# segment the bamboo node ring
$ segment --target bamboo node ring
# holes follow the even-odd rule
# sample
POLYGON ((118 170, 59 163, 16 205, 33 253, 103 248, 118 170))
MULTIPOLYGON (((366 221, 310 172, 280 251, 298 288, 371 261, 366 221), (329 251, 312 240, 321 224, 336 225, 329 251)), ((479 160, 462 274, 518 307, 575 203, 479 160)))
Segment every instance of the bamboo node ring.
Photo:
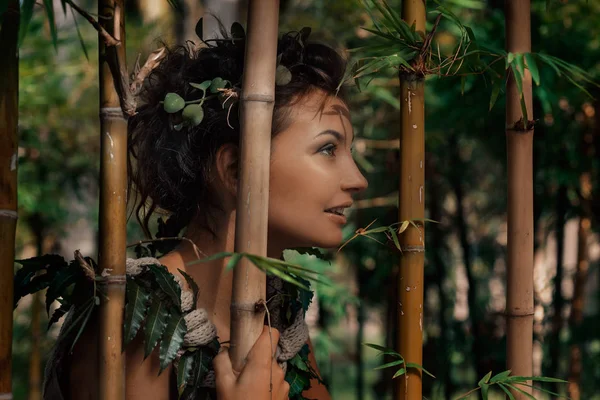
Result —
POLYGON ((262 311, 263 311, 262 303, 260 301, 256 303, 231 303, 230 310, 238 312, 242 311, 247 312, 256 313, 262 311))
MULTIPOLYGON (((18 219, 18 215, 17 211, 4 209, 0 209, 0 217, 4 217, 12 219, 18 219)), ((1 397, 0 397, 1 400, 3 398, 1 397)))
POLYGON ((110 273, 106 272, 106 268, 103 272, 101 277, 97 278, 99 283, 105 285, 109 286, 112 285, 125 285, 126 283, 126 275, 110 275, 110 273))
POLYGON ((100 109, 100 116, 108 120, 121 120, 125 119, 122 109, 119 107, 105 107, 100 109))
POLYGON ((247 95, 242 95, 241 101, 246 102, 259 102, 270 103, 274 103, 274 97, 270 95, 256 94, 251 94, 247 95))
POLYGON ((401 246, 402 252, 413 252, 417 253, 424 252, 425 250, 425 246, 421 245, 418 245, 414 246, 401 246))
POLYGON ((504 313, 507 318, 523 318, 533 316, 536 314, 532 311, 524 311, 522 312, 506 312, 504 313))

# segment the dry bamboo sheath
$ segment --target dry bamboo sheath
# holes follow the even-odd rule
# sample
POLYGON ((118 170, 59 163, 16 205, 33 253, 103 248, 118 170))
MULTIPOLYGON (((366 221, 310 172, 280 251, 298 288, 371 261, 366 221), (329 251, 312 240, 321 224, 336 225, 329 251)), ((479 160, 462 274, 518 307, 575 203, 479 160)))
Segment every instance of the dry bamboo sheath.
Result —
MULTIPOLYGON (((271 129, 274 104, 275 78, 277 47, 279 0, 250 0, 248 11, 247 36, 241 99, 241 128, 239 174, 236 221, 235 251, 240 253, 244 252, 265 256, 267 249, 267 228, 271 129)), ((231 308, 230 358, 234 369, 240 371, 244 364, 246 356, 260 334, 264 323, 264 310, 256 307, 257 302, 266 297, 266 278, 263 272, 243 258, 234 269, 231 308)))
POLYGON ((126 186, 127 124, 122 111, 119 98, 109 65, 109 59, 118 59, 120 65, 125 65, 125 41, 123 0, 100 0, 98 14, 109 18, 99 18, 100 24, 122 44, 116 47, 107 47, 103 37, 99 35, 100 118, 101 150, 100 191, 99 244, 99 267, 105 277, 103 285, 109 300, 102 299, 100 307, 99 358, 99 400, 114 400, 125 399, 125 371, 124 354, 122 350, 123 313, 125 297, 126 223, 126 186))
MULTIPOLYGON (((506 124, 508 179, 508 248, 507 271, 507 303, 506 307, 507 327, 507 368, 511 370, 513 375, 532 376, 533 304, 533 248, 534 242, 533 219, 533 167, 532 163, 533 145, 533 128, 527 123, 517 123, 522 117, 519 92, 512 74, 507 83, 506 124)), ((530 5, 530 0, 507 0, 505 13, 506 29, 506 46, 508 52, 519 53, 531 52, 530 5)), ((523 93, 529 120, 532 120, 532 82, 529 70, 525 70, 523 81, 523 93)), ((516 399, 528 398, 521 393, 513 392, 516 399)))
POLYGON ((18 0, 11 0, 4 14, 0 34, 0 46, 3 50, 4 55, 0 60, 0 127, 0 400, 12 399, 12 364, 11 360, 12 346, 13 311, 13 281, 15 250, 15 237, 17 218, 17 163, 18 129, 18 40, 20 13, 20 5, 18 0))
MULTIPOLYGON (((425 144, 424 139, 424 78, 414 73, 400 75, 401 91, 400 176, 399 183, 399 221, 423 219, 425 202, 424 181, 425 144)), ((399 353, 404 357, 405 361, 422 365, 423 304, 425 235, 423 224, 418 228, 410 226, 400 238, 403 253, 400 259, 400 266, 398 286, 399 302, 397 315, 398 321, 398 336, 397 345, 399 353)), ((397 379, 395 399, 422 400, 422 372, 411 367, 405 376, 397 379)), ((416 22, 416 30, 425 32, 425 2, 421 0, 403 0, 402 18, 410 25, 416 22)))

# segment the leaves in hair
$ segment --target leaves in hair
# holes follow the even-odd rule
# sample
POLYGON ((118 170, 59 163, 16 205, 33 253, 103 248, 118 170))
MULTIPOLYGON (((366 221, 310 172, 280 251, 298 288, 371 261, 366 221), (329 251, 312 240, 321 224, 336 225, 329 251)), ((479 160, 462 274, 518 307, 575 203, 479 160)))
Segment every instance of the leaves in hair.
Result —
POLYGON ((276 76, 275 81, 276 85, 280 86, 289 84, 290 83, 292 79, 292 75, 290 70, 286 67, 282 65, 278 65, 276 71, 276 76))
POLYGON ((168 113, 175 113, 181 110, 185 107, 186 102, 182 97, 175 93, 167 93, 164 100, 164 110, 168 113))

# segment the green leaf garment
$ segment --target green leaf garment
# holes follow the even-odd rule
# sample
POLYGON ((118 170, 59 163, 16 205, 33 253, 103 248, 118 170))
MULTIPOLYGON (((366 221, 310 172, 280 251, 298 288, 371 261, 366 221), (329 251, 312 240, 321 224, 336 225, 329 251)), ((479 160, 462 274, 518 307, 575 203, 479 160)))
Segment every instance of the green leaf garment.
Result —
MULTIPOLYGON (((209 320, 206 310, 196 307, 196 300, 199 288, 192 278, 180 270, 187 284, 186 289, 182 278, 170 273, 156 258, 146 257, 137 259, 127 259, 127 274, 126 299, 124 323, 124 341, 126 345, 138 335, 144 335, 145 356, 151 354, 158 345, 161 372, 173 362, 177 385, 171 390, 173 399, 216 399, 214 372, 212 368, 212 359, 218 352, 219 344, 215 325, 209 320)), ((312 297, 312 292, 296 287, 274 276, 267 276, 267 296, 271 325, 281 332, 276 354, 279 365, 286 371, 286 379, 290 384, 290 399, 298 400, 303 399, 302 392, 310 387, 310 379, 319 377, 308 362, 308 329, 303 317, 312 297)), ((45 370, 44 399, 65 400, 69 398, 62 386, 68 374, 67 357, 98 303, 96 295, 90 300, 69 303, 69 308, 60 307, 51 318, 51 323, 56 321, 66 312, 65 320, 45 370)))

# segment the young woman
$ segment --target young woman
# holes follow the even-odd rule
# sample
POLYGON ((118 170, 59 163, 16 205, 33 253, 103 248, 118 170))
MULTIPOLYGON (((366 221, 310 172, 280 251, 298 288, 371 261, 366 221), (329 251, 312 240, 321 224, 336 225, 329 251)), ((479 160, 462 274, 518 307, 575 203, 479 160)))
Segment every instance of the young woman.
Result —
MULTIPOLYGON (((146 231, 152 211, 159 210, 171 214, 180 227, 185 227, 185 234, 205 255, 234 251, 238 162, 239 125, 237 104, 231 105, 216 96, 203 102, 204 120, 197 126, 181 125, 181 113, 165 113, 163 102, 167 93, 176 93, 187 101, 201 98, 202 92, 190 85, 219 77, 240 88, 243 71, 244 41, 230 39, 211 42, 196 51, 183 46, 172 50, 148 78, 142 95, 143 105, 129 122, 131 155, 134 166, 131 176, 136 189, 146 231)), ((366 188, 367 182, 352 159, 351 148, 354 135, 343 91, 338 91, 344 77, 345 63, 338 53, 328 46, 308 42, 298 32, 283 35, 278 44, 279 63, 291 71, 291 81, 276 86, 276 102, 273 117, 268 225, 268 257, 280 258, 284 249, 298 247, 336 248, 341 242, 346 209, 352 205, 352 196, 366 188)), ((250 353, 243 371, 233 371, 225 348, 214 360, 217 398, 221 400, 254 399, 287 399, 288 386, 281 368, 272 359, 270 336, 265 329, 250 353), (273 389, 268 391, 271 372, 273 389)), ((221 259, 191 266, 186 265, 198 258, 193 245, 185 241, 159 260, 176 276, 179 269, 186 271, 200 286, 197 308, 203 308, 214 325, 220 342, 229 341, 232 273, 224 271, 226 260, 221 259)), ((172 377, 168 370, 158 375, 158 355, 153 355, 144 361, 142 339, 136 339, 127 348, 127 399, 172 399, 172 377)), ((330 398, 324 385, 313 379, 311 389, 303 393, 307 398, 323 400, 330 398)), ((85 362, 72 359, 70 382, 84 381, 91 371, 76 367, 85 362)), ((87 398, 80 390, 94 392, 90 385, 81 385, 71 393, 71 398, 87 398)), ((309 357, 313 368, 318 370, 312 352, 309 357)), ((279 339, 279 332, 274 331, 273 341, 279 339)))

